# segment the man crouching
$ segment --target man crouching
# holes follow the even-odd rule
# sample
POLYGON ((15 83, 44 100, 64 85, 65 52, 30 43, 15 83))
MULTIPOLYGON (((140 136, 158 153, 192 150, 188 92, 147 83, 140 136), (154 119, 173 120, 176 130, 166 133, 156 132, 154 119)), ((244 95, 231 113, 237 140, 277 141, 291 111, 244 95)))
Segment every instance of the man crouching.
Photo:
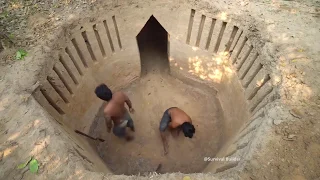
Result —
POLYGON ((184 134, 185 138, 186 137, 192 138, 195 132, 195 129, 191 119, 188 114, 187 115, 184 111, 177 107, 171 107, 164 112, 162 119, 161 119, 159 128, 161 137, 163 144, 164 150, 164 154, 165 156, 168 152, 168 143, 165 134, 165 130, 168 129, 173 133, 175 129, 178 137, 180 131, 182 130, 184 134))

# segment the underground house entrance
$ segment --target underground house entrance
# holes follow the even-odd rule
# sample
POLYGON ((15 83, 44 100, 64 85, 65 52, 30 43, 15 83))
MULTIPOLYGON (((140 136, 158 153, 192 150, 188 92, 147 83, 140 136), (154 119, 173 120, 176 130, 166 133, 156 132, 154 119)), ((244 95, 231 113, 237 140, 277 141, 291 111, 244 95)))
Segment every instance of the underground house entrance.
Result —
POLYGON ((156 19, 154 16, 151 16, 145 25, 140 32, 136 37, 139 49, 141 65, 141 75, 143 76, 151 72, 169 72, 168 49, 169 43, 168 39, 169 37, 167 32, 156 19))

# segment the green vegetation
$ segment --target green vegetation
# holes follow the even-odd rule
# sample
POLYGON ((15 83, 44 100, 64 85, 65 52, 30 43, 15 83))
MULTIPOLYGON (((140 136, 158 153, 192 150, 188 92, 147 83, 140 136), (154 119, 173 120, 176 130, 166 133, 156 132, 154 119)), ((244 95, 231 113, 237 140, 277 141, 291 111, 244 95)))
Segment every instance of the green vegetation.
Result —
POLYGON ((23 49, 19 49, 16 53, 16 60, 22 60, 26 57, 28 53, 24 50, 23 49))
POLYGON ((17 169, 22 169, 29 165, 29 168, 30 172, 35 173, 37 173, 39 168, 39 164, 37 160, 32 157, 30 157, 27 162, 21 164, 17 166, 17 169))
POLYGON ((5 18, 9 16, 9 13, 6 11, 5 11, 0 14, 0 18, 5 18))
POLYGON ((27 162, 21 164, 17 166, 17 169, 22 169, 26 167, 32 159, 32 157, 30 157, 27 162))
POLYGON ((29 166, 29 170, 33 173, 37 173, 38 172, 39 164, 37 160, 36 159, 32 159, 30 162, 29 166))

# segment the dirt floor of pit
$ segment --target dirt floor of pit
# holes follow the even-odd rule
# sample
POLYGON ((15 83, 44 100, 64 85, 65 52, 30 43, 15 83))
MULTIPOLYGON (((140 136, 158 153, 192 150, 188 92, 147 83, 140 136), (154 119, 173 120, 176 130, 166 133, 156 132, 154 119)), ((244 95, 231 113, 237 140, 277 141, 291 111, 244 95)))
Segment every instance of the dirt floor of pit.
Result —
POLYGON ((95 145, 101 157, 115 174, 136 174, 155 171, 160 163, 162 166, 159 173, 170 172, 181 172, 186 173, 201 172, 207 164, 203 159, 206 157, 213 157, 219 149, 223 132, 222 124, 223 120, 218 99, 214 95, 200 89, 201 87, 195 88, 184 83, 168 75, 161 75, 157 73, 149 74, 148 75, 134 83, 124 91, 129 95, 136 113, 131 114, 135 124, 136 130, 134 134, 135 138, 132 142, 126 142, 118 138, 111 133, 107 134, 102 111, 103 106, 99 111, 90 130, 90 134, 105 139, 105 143, 99 143, 95 145), (189 114, 192 119, 196 129, 195 136, 191 139, 185 138, 182 132, 177 138, 174 134, 167 133, 169 144, 169 152, 165 157, 163 153, 163 148, 159 132, 159 123, 164 111, 170 107, 179 107, 189 114))

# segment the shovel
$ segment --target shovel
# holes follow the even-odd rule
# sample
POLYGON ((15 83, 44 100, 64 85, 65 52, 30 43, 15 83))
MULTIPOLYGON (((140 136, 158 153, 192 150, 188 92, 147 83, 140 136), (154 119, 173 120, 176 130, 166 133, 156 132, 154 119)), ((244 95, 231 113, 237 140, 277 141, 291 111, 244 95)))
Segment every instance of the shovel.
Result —
POLYGON ((101 142, 104 142, 106 140, 99 138, 95 138, 84 133, 77 130, 75 130, 76 133, 84 136, 89 138, 93 140, 97 140, 101 142))

